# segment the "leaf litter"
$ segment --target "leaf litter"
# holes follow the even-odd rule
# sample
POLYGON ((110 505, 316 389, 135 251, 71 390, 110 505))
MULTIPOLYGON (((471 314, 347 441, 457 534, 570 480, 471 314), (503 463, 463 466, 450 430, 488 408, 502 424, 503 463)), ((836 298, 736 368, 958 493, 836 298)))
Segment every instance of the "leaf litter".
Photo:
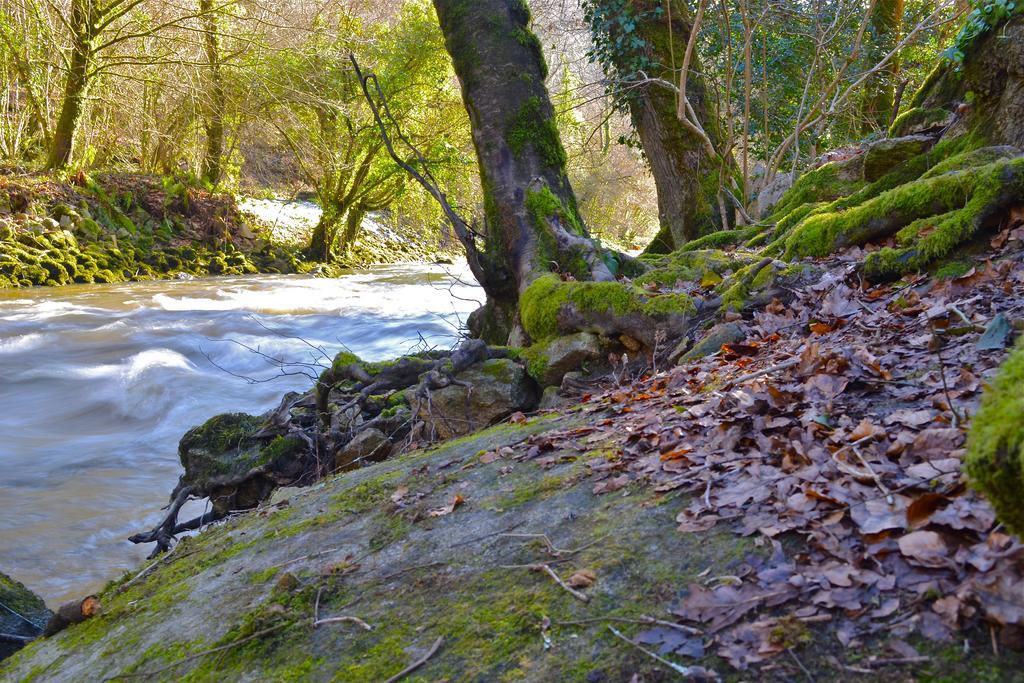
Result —
POLYGON ((719 527, 771 546, 770 558, 749 557, 729 580, 679 586, 681 596, 665 608, 682 623, 700 626, 704 636, 690 636, 660 625, 640 633, 636 639, 661 653, 696 658, 712 652, 740 670, 765 662, 802 643, 810 624, 827 622, 840 645, 855 650, 880 632, 888 635, 897 654, 916 651, 904 641, 914 635, 938 642, 954 641, 958 631, 983 623, 1019 637, 1024 627, 1024 545, 1001 530, 990 505, 968 487, 960 468, 966 432, 987 378, 1005 357, 1009 329, 1024 316, 1024 264, 1019 251, 1010 258, 977 266, 961 277, 945 281, 925 278, 874 287, 861 281, 853 264, 835 260, 817 284, 799 291, 785 305, 777 299, 747 320, 748 339, 708 358, 582 396, 581 412, 593 416, 588 426, 530 437, 512 458, 553 463, 599 444, 613 455, 588 463, 594 495, 610 495, 636 483, 667 495, 690 494, 676 521, 680 533, 700 533, 719 527))

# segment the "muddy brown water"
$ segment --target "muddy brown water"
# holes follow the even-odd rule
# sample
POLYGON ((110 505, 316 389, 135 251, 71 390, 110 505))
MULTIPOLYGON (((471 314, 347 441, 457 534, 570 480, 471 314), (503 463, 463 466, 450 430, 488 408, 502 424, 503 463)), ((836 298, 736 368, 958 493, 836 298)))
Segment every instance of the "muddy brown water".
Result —
POLYGON ((345 347, 370 360, 393 357, 426 344, 447 349, 456 342, 458 327, 483 296, 461 267, 397 266, 360 271, 337 279, 273 276, 0 291, 0 569, 35 590, 51 605, 98 588, 137 564, 148 550, 129 544, 126 537, 155 523, 180 472, 175 445, 185 430, 220 412, 261 412, 274 406, 285 391, 307 389, 312 381, 301 374, 253 384, 235 375, 263 380, 278 374, 276 368, 241 344, 276 358, 307 363, 325 361, 309 344, 323 349, 329 357, 345 347))

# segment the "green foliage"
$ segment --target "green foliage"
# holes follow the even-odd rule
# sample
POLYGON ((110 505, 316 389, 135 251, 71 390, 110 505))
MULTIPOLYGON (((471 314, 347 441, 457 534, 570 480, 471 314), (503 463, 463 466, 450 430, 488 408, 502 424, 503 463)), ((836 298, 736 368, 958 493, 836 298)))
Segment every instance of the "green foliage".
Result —
POLYGON ((946 59, 959 65, 962 64, 967 54, 978 39, 1011 17, 1020 14, 1024 5, 1014 0, 972 0, 973 9, 968 15, 964 25, 956 37, 953 44, 942 54, 946 59))

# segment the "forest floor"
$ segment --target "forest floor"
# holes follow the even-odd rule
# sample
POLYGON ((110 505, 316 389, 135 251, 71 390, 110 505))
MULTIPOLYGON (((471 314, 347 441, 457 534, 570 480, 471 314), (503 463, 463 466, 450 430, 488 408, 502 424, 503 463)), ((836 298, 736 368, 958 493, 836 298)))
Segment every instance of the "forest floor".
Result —
POLYGON ((333 275, 342 269, 389 263, 451 260, 456 249, 420 226, 401 226, 383 233, 377 229, 361 237, 331 264, 318 263, 304 254, 299 232, 265 222, 242 209, 233 194, 212 193, 172 178, 133 173, 72 174, 68 177, 0 168, 0 287, 114 282, 191 276, 307 273, 333 275))
POLYGON ((986 380, 1004 359, 1024 316, 1024 232, 1006 229, 988 244, 989 258, 944 277, 919 275, 894 284, 871 286, 857 276, 858 248, 817 263, 822 275, 784 304, 774 301, 745 319, 747 338, 705 358, 668 368, 623 366, 582 392, 563 392, 559 406, 532 416, 518 414, 487 430, 330 478, 304 489, 283 489, 255 513, 238 515, 182 542, 160 559, 112 584, 100 595, 103 614, 26 648, 0 666, 3 680, 390 680, 417 662, 405 681, 476 680, 658 681, 675 679, 1024 681, 1024 546, 1001 529, 989 504, 967 487, 960 469, 964 440, 986 380))

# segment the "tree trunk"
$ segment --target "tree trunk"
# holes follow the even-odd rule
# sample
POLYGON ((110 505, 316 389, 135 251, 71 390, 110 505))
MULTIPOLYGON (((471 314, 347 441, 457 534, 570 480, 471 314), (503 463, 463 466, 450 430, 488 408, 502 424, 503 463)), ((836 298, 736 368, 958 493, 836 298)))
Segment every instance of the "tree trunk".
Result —
MULTIPOLYGON (((718 183, 720 160, 711 156, 698 136, 684 127, 677 118, 677 94, 663 85, 652 83, 632 89, 628 98, 630 118, 647 158, 657 189, 661 230, 648 251, 658 253, 671 251, 719 225, 721 221, 717 208, 718 183)), ((645 75, 671 83, 678 83, 677 70, 681 68, 692 26, 686 3, 681 0, 630 0, 626 3, 634 14, 642 17, 660 7, 669 8, 670 12, 640 21, 634 34, 645 42, 646 60, 650 65, 645 75)), ((689 66, 686 95, 699 121, 716 149, 722 151, 719 123, 711 105, 699 62, 694 54, 689 66)), ((633 74, 637 66, 620 55, 615 57, 616 67, 621 75, 633 74)), ((602 0, 609 8, 619 3, 615 0, 602 0)))
POLYGON ((1024 149, 1024 16, 1018 15, 978 36, 966 50, 963 65, 945 61, 940 64, 912 100, 894 131, 897 136, 915 133, 922 127, 914 112, 924 113, 945 110, 952 119, 946 126, 945 137, 973 134, 989 145, 1010 145, 1024 149))
POLYGON ((345 228, 340 240, 339 245, 339 249, 347 249, 350 245, 354 244, 359 234, 366 212, 358 205, 349 209, 345 218, 345 228))
POLYGON ((309 253, 312 258, 328 262, 332 261, 334 256, 334 245, 341 222, 343 214, 324 205, 320 219, 312 232, 310 240, 309 253))
POLYGON ((576 200, 565 171, 566 157, 554 119, 554 112, 544 83, 547 73, 540 43, 528 27, 530 15, 523 0, 434 0, 442 32, 462 89, 463 101, 469 114, 483 191, 485 217, 484 286, 492 312, 515 325, 519 295, 539 276, 552 271, 570 274, 577 279, 610 280, 614 277, 601 249, 591 240, 578 212, 576 200))
MULTIPOLYGON (((894 58, 882 69, 865 82, 862 110, 864 132, 869 133, 879 130, 887 130, 892 116, 896 83, 899 77, 900 61, 894 58)), ((867 51, 866 67, 871 68, 878 63, 895 48, 901 39, 904 10, 904 0, 877 0, 870 21, 870 38, 867 51)))
POLYGON ((213 185, 217 185, 221 178, 225 129, 224 120, 226 97, 220 57, 219 28, 213 9, 213 0, 200 0, 200 11, 203 15, 204 37, 204 49, 209 69, 210 84, 205 107, 206 112, 204 125, 206 137, 206 147, 203 168, 203 178, 213 185))
POLYGON ((95 4, 87 0, 74 0, 72 4, 71 23, 73 28, 72 51, 58 120, 53 135, 47 165, 51 169, 59 169, 66 166, 72 155, 74 139, 83 110, 89 84, 92 59, 92 33, 96 26, 95 4))

